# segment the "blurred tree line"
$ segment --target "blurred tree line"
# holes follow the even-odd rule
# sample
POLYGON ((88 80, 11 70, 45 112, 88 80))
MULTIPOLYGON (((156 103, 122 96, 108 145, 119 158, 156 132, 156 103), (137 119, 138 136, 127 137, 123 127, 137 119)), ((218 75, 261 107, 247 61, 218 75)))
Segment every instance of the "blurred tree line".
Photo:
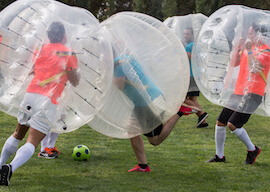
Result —
MULTIPOLYGON (((118 12, 125 11, 135 11, 145 13, 161 20, 162 21, 168 17, 178 15, 186 15, 192 13, 202 13, 207 16, 211 15, 214 12, 221 7, 226 5, 237 4, 259 9, 270 10, 270 0, 206 0, 144 0, 57 0, 59 1, 72 6, 76 6, 84 8, 88 10, 93 14, 101 21, 107 18, 113 14, 118 12)), ((0 10, 1 10, 16 0, 0 0, 0 10)))

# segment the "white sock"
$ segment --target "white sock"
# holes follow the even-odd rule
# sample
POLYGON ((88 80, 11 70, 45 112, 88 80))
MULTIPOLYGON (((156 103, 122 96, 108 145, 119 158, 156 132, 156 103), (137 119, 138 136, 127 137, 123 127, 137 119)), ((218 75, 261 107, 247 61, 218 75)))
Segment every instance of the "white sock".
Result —
POLYGON ((239 128, 238 128, 235 130, 231 132, 234 133, 246 146, 249 151, 253 151, 255 150, 255 146, 250 139, 246 131, 243 127, 239 128))
POLYGON ((22 141, 17 139, 11 135, 6 141, 2 149, 0 160, 0 170, 2 166, 2 165, 6 164, 6 161, 17 151, 19 144, 20 141, 22 141))
POLYGON ((48 143, 48 148, 54 148, 55 146, 55 144, 59 134, 58 133, 50 132, 50 137, 48 143))
POLYGON ((35 146, 31 143, 27 143, 25 144, 18 149, 18 151, 17 151, 15 156, 11 163, 10 163, 12 167, 12 172, 13 172, 18 168, 28 161, 31 158, 35 151, 35 146))
POLYGON ((223 158, 224 154, 224 147, 226 136, 226 126, 220 126, 216 125, 215 128, 215 138, 216 150, 216 154, 219 158, 223 158))
POLYGON ((48 144, 51 132, 47 132, 49 133, 42 139, 41 143, 41 147, 40 151, 43 152, 44 152, 46 147, 50 148, 48 146, 48 144))

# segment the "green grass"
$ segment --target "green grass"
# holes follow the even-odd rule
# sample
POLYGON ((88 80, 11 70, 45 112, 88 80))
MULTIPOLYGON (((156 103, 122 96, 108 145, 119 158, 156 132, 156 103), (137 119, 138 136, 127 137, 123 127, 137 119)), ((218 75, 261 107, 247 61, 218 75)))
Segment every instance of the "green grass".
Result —
MULTIPOLYGON (((60 135, 56 143, 62 153, 58 159, 50 160, 37 158, 38 150, 26 164, 16 170, 11 179, 11 183, 10 187, 1 186, 0 191, 19 191, 32 192, 61 191, 65 192, 90 191, 113 191, 117 192, 136 191, 153 191, 157 192, 178 191, 214 191, 222 192, 235 191, 269 191, 270 187, 269 181, 270 175, 270 147, 269 143, 270 127, 269 118, 253 115, 248 123, 244 126, 255 144, 261 147, 262 151, 253 165, 246 165, 244 162, 246 155, 246 147, 236 137, 227 130, 227 137, 225 147, 225 153, 228 163, 216 163, 210 164, 204 162, 213 157, 215 153, 214 128, 215 122, 221 110, 221 107, 211 104, 202 96, 198 98, 202 106, 209 114, 208 121, 210 128, 206 129, 199 129, 195 128, 197 118, 195 115, 185 116, 180 119, 170 136, 159 146, 154 147, 148 143, 144 136, 147 159, 152 171, 151 173, 129 173, 126 171, 137 163, 135 156, 128 140, 115 139, 100 134, 87 126, 83 126, 79 130, 66 134, 60 135), (91 153, 90 159, 85 162, 74 161, 71 156, 71 152, 74 146, 81 144, 87 145, 90 149, 91 153)), ((16 119, 0 112, 1 135, 0 142, 1 149, 6 140, 13 131, 16 124, 16 119)), ((20 143, 25 144, 25 139, 20 143)))

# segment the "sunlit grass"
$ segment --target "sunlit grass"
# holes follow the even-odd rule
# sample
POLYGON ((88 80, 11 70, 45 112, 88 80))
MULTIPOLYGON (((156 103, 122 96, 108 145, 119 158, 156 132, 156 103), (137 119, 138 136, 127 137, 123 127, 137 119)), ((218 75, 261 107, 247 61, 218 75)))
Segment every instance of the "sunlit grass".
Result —
MULTIPOLYGON (((262 151, 253 165, 245 165, 244 162, 246 155, 246 148, 236 137, 227 130, 227 137, 225 147, 225 155, 228 162, 224 163, 211 164, 204 162, 213 157, 215 153, 214 128, 215 122, 221 110, 221 107, 209 103, 206 99, 201 96, 199 100, 205 111, 207 111, 210 115, 207 120, 209 124, 209 129, 199 129, 195 128, 197 118, 195 115, 185 116, 180 119, 170 136, 159 146, 155 147, 149 144, 144 136, 147 159, 152 171, 151 173, 128 173, 127 170, 133 167, 137 162, 128 140, 110 138, 99 133, 86 126, 84 126, 78 130, 67 134, 60 135, 56 143, 62 153, 58 159, 48 160, 37 158, 38 148, 30 160, 24 165, 15 171, 11 179, 10 187, 0 187, 0 191, 40 191, 44 192, 55 191, 71 192, 82 191, 163 191, 217 191, 221 192, 234 191, 269 191, 270 186, 269 182, 270 154, 269 143, 270 127, 269 118, 253 115, 248 123, 244 126, 255 144, 261 147, 262 151), (72 148, 80 143, 86 145, 90 148, 91 154, 90 159, 85 162, 74 161, 71 156, 72 148)), ((1 133, 0 142, 1 149, 8 136, 14 131, 16 123, 16 119, 0 112, 1 133)))

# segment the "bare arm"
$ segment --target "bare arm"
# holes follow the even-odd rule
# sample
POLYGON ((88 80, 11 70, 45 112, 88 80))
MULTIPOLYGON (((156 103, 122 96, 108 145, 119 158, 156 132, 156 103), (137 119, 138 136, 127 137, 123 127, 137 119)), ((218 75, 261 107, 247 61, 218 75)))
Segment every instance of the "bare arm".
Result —
POLYGON ((123 77, 119 77, 115 79, 114 80, 115 85, 121 90, 123 90, 125 87, 125 76, 121 76, 123 77))
POLYGON ((239 41, 238 50, 238 52, 236 56, 237 57, 235 61, 234 67, 238 66, 240 64, 240 60, 242 55, 242 53, 244 49, 245 40, 242 36, 239 41))
POLYGON ((190 60, 191 58, 191 52, 187 52, 187 55, 190 60))

